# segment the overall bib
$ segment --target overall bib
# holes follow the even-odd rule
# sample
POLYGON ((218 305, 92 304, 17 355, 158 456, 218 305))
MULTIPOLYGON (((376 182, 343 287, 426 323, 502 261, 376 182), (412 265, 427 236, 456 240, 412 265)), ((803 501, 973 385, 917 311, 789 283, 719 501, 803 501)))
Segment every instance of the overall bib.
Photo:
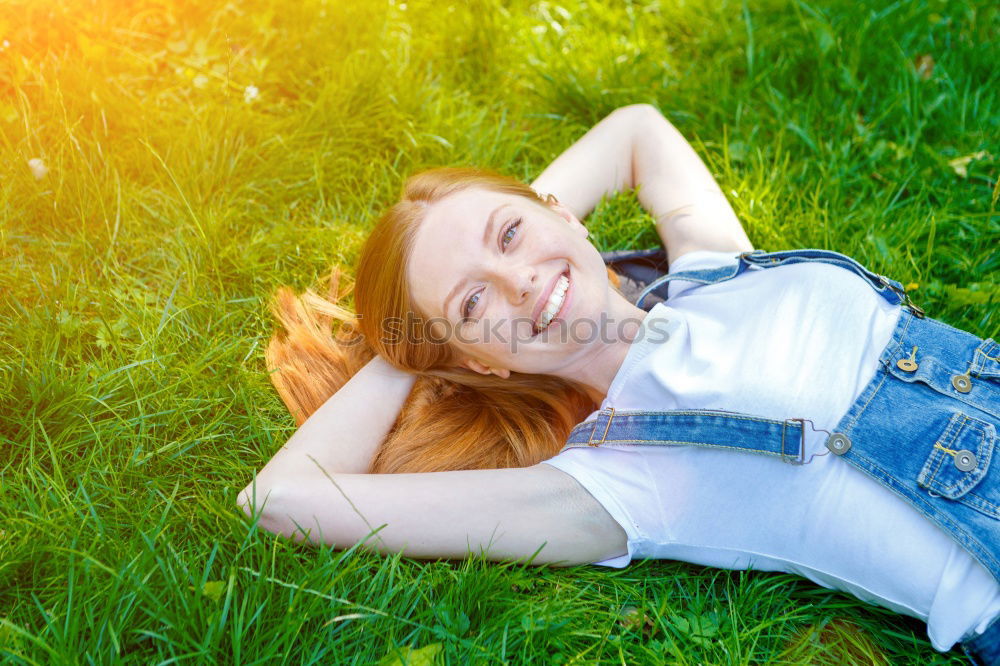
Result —
MULTIPOLYGON (((903 305, 894 333, 880 355, 877 371, 825 441, 827 449, 899 496, 944 530, 1000 581, 1000 460, 991 465, 1000 422, 1000 344, 990 338, 985 340, 925 316, 922 310, 911 303, 900 283, 869 271, 850 257, 831 251, 807 249, 769 253, 759 250, 739 254, 736 265, 674 273, 654 280, 640 292, 636 305, 674 279, 713 284, 736 278, 754 265, 763 269, 803 262, 823 262, 853 271, 890 303, 903 305)), ((563 449, 612 443, 619 445, 703 446, 778 457, 791 465, 805 464, 805 429, 812 422, 792 413, 784 421, 719 410, 628 411, 609 407, 573 428, 563 449)), ((990 638, 982 663, 1000 663, 1000 624, 996 622, 975 641, 990 638)))

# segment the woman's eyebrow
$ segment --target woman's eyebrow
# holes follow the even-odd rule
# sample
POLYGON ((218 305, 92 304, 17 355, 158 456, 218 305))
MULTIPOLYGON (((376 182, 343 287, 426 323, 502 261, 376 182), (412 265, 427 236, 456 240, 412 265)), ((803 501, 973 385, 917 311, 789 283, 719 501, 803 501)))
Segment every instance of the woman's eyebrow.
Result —
POLYGON ((487 219, 487 223, 484 232, 483 241, 483 245, 488 244, 489 240, 492 236, 492 231, 498 212, 510 204, 504 203, 494 209, 487 219))
MULTIPOLYGON (((483 236, 482 243, 484 246, 488 244, 492 234, 492 230, 495 224, 497 214, 504 208, 510 205, 509 203, 503 203, 493 210, 488 217, 483 236)), ((467 278, 456 284, 445 298, 442 311, 447 315, 450 302, 461 288, 468 282, 467 278)))

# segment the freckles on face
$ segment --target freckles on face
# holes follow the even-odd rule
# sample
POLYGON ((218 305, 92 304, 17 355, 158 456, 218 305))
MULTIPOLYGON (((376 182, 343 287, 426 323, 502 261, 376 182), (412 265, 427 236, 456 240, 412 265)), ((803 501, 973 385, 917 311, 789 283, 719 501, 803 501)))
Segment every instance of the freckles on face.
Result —
POLYGON ((542 371, 526 367, 539 362, 523 357, 554 346, 570 351, 565 345, 541 344, 534 336, 534 319, 552 285, 569 267, 573 276, 572 297, 566 296, 574 316, 591 316, 588 307, 602 303, 608 277, 598 251, 585 239, 586 231, 574 218, 574 225, 550 209, 519 196, 469 188, 429 205, 420 226, 415 230, 406 268, 410 293, 416 307, 430 319, 431 330, 437 339, 446 339, 461 353, 517 371, 542 371))
POLYGON ((523 216, 525 204, 520 197, 469 188, 430 205, 415 235, 408 260, 407 277, 414 303, 432 319, 443 318, 455 327, 465 315, 467 307, 472 310, 471 317, 483 312, 486 296, 481 269, 496 259, 503 249, 513 246, 518 230, 508 228, 523 216))

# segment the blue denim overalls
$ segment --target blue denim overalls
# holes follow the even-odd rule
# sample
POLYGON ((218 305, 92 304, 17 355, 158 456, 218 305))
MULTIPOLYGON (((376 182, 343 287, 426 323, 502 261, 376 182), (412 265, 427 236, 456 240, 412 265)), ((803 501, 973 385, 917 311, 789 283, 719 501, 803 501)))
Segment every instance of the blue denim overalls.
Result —
MULTIPOLYGON (((826 440, 827 449, 896 493, 948 533, 1000 581, 1000 460, 989 469, 1000 422, 1000 344, 991 339, 982 339, 929 318, 910 301, 900 283, 869 271, 850 257, 831 251, 809 249, 768 253, 759 250, 740 254, 736 265, 668 274, 647 285, 635 303, 641 308, 646 296, 676 279, 710 285, 738 277, 752 265, 766 268, 816 260, 854 271, 888 302, 905 306, 889 342, 881 354, 875 374, 826 440)), ((804 426, 808 421, 791 414, 784 420, 772 420, 753 415, 717 410, 625 411, 609 407, 573 428, 563 449, 613 444, 706 446, 776 456, 791 464, 804 464, 804 426)))
MULTIPOLYGON (((760 249, 738 255, 736 265, 668 274, 647 285, 635 303, 641 308, 645 298, 675 279, 711 284, 736 278, 752 265, 768 268, 807 261, 820 261, 853 271, 890 303, 904 305, 894 332, 881 354, 875 374, 826 440, 826 448, 904 499, 948 533, 1000 581, 1000 460, 989 469, 1000 421, 1000 344, 989 338, 985 340, 925 316, 923 310, 913 305, 900 283, 870 271, 848 256, 827 250, 808 249, 766 253, 760 249)), ((572 429, 563 450, 581 446, 598 446, 606 442, 621 445, 705 446, 776 456, 793 465, 805 464, 805 424, 813 422, 792 415, 781 421, 721 410, 625 411, 609 407, 572 429)), ((974 663, 1000 664, 1000 623, 997 619, 986 632, 963 645, 974 663)))

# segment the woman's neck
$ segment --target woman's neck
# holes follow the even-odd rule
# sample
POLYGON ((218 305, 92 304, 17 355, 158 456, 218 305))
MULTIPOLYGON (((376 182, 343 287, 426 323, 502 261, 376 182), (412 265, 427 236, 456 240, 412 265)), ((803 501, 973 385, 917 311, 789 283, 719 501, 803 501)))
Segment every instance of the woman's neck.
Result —
POLYGON ((599 336, 595 342, 587 347, 587 351, 563 376, 579 383, 584 386, 589 396, 598 404, 604 400, 615 377, 623 364, 631 345, 641 328, 647 312, 635 306, 615 291, 609 299, 607 312, 610 324, 607 328, 607 333, 599 336))

